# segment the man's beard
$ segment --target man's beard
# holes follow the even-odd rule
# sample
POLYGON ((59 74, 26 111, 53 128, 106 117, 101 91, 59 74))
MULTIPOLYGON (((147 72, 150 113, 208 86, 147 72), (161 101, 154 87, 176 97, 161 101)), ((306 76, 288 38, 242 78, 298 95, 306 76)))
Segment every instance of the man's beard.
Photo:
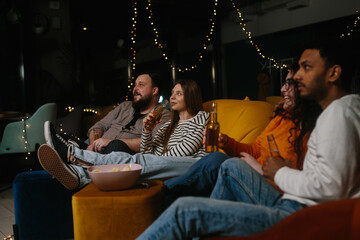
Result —
POLYGON ((134 100, 132 101, 132 105, 135 109, 139 109, 140 110, 144 108, 147 108, 150 104, 152 100, 152 96, 150 95, 146 96, 145 96, 140 99, 136 102, 134 100))
POLYGON ((325 81, 326 71, 323 72, 316 80, 315 85, 312 85, 310 89, 308 88, 310 87, 306 86, 308 90, 308 94, 304 96, 301 95, 302 98, 307 99, 314 100, 318 102, 326 97, 327 93, 325 81))

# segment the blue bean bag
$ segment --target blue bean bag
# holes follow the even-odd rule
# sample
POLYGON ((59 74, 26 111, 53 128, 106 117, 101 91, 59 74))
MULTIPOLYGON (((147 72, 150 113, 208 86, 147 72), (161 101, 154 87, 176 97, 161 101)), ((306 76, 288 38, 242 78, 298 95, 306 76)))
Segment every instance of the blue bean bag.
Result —
POLYGON ((73 221, 71 200, 72 202, 72 195, 77 191, 70 191, 65 188, 47 172, 42 170, 43 171, 34 171, 24 172, 17 174, 13 182, 14 203, 15 211, 15 221, 18 230, 17 233, 20 240, 34 239, 39 240, 46 240, 69 239, 73 238, 73 221))

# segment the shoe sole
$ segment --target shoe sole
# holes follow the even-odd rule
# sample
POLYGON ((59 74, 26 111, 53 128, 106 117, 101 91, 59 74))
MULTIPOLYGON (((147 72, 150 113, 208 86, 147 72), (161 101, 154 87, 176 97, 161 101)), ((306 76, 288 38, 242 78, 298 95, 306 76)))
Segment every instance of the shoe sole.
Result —
POLYGON ((53 148, 54 148, 54 144, 51 137, 50 122, 51 121, 45 121, 44 126, 44 137, 47 145, 48 145, 53 148))
POLYGON ((75 189, 79 187, 79 179, 77 175, 66 165, 55 150, 48 145, 44 144, 39 147, 38 151, 38 155, 39 161, 42 167, 62 184, 66 188, 70 190, 75 189))

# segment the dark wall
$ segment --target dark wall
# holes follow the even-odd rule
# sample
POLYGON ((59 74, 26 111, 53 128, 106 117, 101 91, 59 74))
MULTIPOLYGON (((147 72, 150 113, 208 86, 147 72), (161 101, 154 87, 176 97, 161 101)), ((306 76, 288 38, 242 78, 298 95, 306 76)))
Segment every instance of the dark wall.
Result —
MULTIPOLYGON (((224 45, 225 59, 225 69, 226 81, 228 92, 228 98, 242 99, 247 96, 251 99, 258 99, 258 88, 257 75, 262 71, 268 73, 271 79, 271 85, 269 95, 280 95, 280 70, 274 68, 268 69, 262 69, 262 64, 266 64, 256 51, 254 47, 250 45, 249 40, 243 40, 224 45)), ((261 49, 262 53, 266 56, 276 59, 285 59, 299 56, 301 47, 308 42, 319 40, 327 41, 331 38, 340 38, 341 33, 346 32, 346 26, 354 23, 355 15, 346 17, 307 26, 253 38, 253 40, 261 49)), ((285 78, 286 72, 282 74, 285 78)), ((357 28, 356 32, 359 32, 359 28, 357 28)), ((355 36, 350 37, 355 38, 355 36)))
MULTIPOLYGON (((129 22, 121 21, 120 16, 130 9, 129 3, 122 3, 111 5, 101 5, 84 1, 61 1, 61 10, 49 10, 48 0, 26 1, 15 1, 21 17, 18 21, 11 21, 8 14, 12 6, 11 0, 0 0, 0 78, 2 85, 0 89, 0 111, 18 111, 33 112, 41 105, 47 102, 56 102, 60 107, 81 105, 85 107, 109 105, 124 100, 127 91, 128 79, 126 62, 130 54, 129 31, 129 22), (45 16, 50 27, 42 34, 34 34, 33 25, 36 14, 45 16), (51 21, 54 16, 62 19, 62 27, 58 29, 51 27, 51 21), (120 37, 126 40, 122 49, 117 46, 117 41, 120 37), (24 62, 24 81, 19 73, 24 62), (89 31, 83 31, 82 26, 88 26, 89 31)), ((280 95, 280 72, 275 69, 262 69, 262 62, 257 53, 247 40, 243 40, 223 45, 223 55, 218 54, 216 60, 225 64, 221 67, 217 65, 219 85, 213 90, 211 71, 211 56, 209 52, 195 70, 183 73, 177 72, 177 79, 190 78, 196 80, 201 87, 204 101, 222 97, 241 99, 247 96, 251 99, 258 99, 258 87, 257 76, 262 71, 269 73, 271 78, 270 95, 280 95), (224 96, 221 92, 222 80, 226 86, 224 96)), ((296 56, 299 45, 311 39, 324 38, 333 35, 340 35, 346 26, 353 23, 354 15, 344 18, 254 38, 264 54, 279 59, 287 58, 296 56)), ((177 59, 179 66, 188 66, 194 64, 199 44, 184 44, 183 35, 172 36, 168 33, 163 36, 169 37, 168 46, 179 45, 177 59)), ((172 85, 171 68, 160 56, 155 60, 147 62, 137 58, 137 69, 148 68, 160 70, 163 76, 163 95, 169 98, 172 85)), ((145 38, 153 33, 149 30, 148 21, 138 25, 139 37, 136 47, 141 48, 145 38)), ((201 30, 192 32, 196 41, 200 41, 202 34, 201 30)))

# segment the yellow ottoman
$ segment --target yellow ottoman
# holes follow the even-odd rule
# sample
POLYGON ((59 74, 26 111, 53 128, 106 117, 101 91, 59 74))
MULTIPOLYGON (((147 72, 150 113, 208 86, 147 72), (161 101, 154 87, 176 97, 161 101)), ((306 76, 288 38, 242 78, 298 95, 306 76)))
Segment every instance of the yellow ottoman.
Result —
POLYGON ((149 188, 140 187, 137 183, 133 188, 126 190, 104 192, 100 190, 92 183, 73 195, 72 199, 72 203, 74 226, 74 240, 80 240, 103 239, 124 239, 129 240, 134 239, 138 236, 160 215, 163 210, 163 192, 162 194, 163 181, 157 180, 142 181, 149 184, 149 188))

